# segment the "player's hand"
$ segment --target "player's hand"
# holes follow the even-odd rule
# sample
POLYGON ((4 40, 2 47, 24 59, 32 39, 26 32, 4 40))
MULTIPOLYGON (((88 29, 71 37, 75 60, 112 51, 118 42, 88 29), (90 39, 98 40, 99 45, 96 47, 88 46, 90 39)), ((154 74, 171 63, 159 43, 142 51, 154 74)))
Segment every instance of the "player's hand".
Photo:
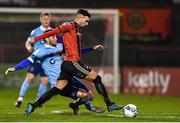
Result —
POLYGON ((30 41, 31 44, 35 43, 35 41, 33 37, 30 41))
POLYGON ((104 48, 104 46, 102 45, 97 45, 93 46, 93 49, 99 51, 103 50, 104 48))
POLYGON ((29 53, 32 53, 34 49, 34 47, 29 47, 25 48, 27 49, 29 53))
POLYGON ((31 52, 35 49, 34 48, 30 42, 31 41, 26 41, 25 45, 27 50, 29 51, 27 52, 33 53, 31 52))
POLYGON ((9 68, 5 71, 5 75, 6 75, 10 72, 13 72, 17 70, 14 68, 9 68))

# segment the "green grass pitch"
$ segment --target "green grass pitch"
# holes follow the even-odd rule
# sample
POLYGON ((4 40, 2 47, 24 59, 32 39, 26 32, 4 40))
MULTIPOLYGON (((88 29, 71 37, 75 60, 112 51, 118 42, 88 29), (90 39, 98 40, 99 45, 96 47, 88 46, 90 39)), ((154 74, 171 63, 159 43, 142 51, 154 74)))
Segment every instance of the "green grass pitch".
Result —
MULTIPOLYGON (((26 117, 23 115, 26 104, 30 101, 34 100, 37 90, 37 89, 30 88, 26 96, 23 104, 21 108, 16 108, 14 105, 18 95, 19 89, 7 88, 0 88, 0 122, 120 122, 124 122, 128 121, 129 122, 161 122, 165 121, 167 122, 176 121, 180 121, 180 97, 166 97, 148 96, 128 95, 120 94, 116 95, 110 94, 110 98, 117 103, 125 105, 129 103, 132 103, 138 106, 139 112, 138 116, 135 118, 123 118, 122 110, 110 112, 106 111, 105 113, 95 113, 87 111, 84 106, 80 106, 80 115, 78 116, 73 115, 72 110, 68 107, 68 103, 72 101, 71 99, 60 96, 55 97, 45 104, 43 108, 39 108, 34 112, 30 116, 26 117)), ((104 102, 103 102, 101 97, 97 94, 95 94, 95 98, 93 102, 94 105, 105 106, 104 102)))

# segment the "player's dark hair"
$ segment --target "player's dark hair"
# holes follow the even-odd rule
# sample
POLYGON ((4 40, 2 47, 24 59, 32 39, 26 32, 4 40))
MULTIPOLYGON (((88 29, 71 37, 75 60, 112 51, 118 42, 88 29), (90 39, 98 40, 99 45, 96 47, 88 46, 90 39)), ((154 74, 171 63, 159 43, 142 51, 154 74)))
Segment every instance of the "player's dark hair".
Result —
POLYGON ((77 14, 80 14, 84 16, 88 16, 90 19, 91 15, 88 11, 83 9, 79 9, 77 12, 77 14))
MULTIPOLYGON (((53 30, 51 29, 49 29, 45 31, 43 32, 45 33, 53 30)), ((43 38, 44 42, 46 42, 45 38, 43 38)))

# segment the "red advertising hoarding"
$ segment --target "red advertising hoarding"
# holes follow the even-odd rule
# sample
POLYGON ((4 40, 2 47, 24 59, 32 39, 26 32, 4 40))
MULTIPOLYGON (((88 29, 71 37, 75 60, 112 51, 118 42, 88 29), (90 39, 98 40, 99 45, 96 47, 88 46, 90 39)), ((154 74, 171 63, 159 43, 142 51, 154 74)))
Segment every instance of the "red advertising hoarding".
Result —
POLYGON ((121 17, 120 32, 121 30, 121 39, 125 40, 145 41, 166 41, 170 37, 171 31, 171 9, 169 8, 121 8, 123 9, 119 9, 121 17))
POLYGON ((123 77, 123 92, 126 93, 144 94, 147 95, 161 95, 176 96, 180 96, 180 68, 166 68, 152 67, 148 68, 144 67, 124 67, 122 71, 123 77))

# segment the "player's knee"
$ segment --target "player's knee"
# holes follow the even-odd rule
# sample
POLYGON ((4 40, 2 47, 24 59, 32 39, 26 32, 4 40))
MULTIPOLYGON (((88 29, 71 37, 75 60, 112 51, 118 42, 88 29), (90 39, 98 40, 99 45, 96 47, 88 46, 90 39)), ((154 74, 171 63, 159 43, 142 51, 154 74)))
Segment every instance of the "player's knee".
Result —
POLYGON ((34 78, 29 78, 27 76, 25 80, 29 82, 30 83, 32 83, 33 79, 34 78))
POLYGON ((44 85, 48 85, 48 78, 46 77, 41 77, 41 81, 44 85))
POLYGON ((93 81, 97 76, 97 73, 96 72, 92 70, 85 78, 85 79, 89 81, 93 81))
POLYGON ((101 78, 98 74, 97 77, 92 81, 96 84, 97 83, 102 83, 101 78))
POLYGON ((33 74, 29 73, 27 74, 25 79, 30 83, 32 82, 35 76, 33 74))
POLYGON ((88 94, 86 93, 82 93, 81 98, 87 98, 88 96, 88 94))
POLYGON ((68 81, 66 80, 57 80, 57 82, 55 86, 57 88, 61 90, 63 90, 66 86, 68 83, 68 81))

